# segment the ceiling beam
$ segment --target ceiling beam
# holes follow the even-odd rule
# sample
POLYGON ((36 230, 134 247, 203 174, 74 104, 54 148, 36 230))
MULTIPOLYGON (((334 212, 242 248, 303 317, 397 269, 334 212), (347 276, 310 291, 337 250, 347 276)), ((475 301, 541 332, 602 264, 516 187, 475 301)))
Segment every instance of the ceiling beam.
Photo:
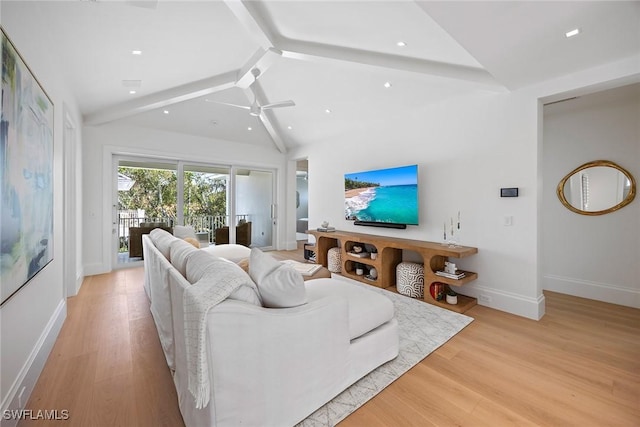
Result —
POLYGON ((274 46, 274 40, 278 34, 273 30, 273 26, 264 18, 262 14, 255 12, 255 6, 252 5, 253 2, 246 2, 239 0, 224 0, 227 6, 249 33, 250 35, 262 48, 267 49, 274 46))
POLYGON ((360 49, 280 38, 277 46, 282 52, 283 57, 310 61, 329 60, 355 63, 384 68, 425 74, 444 78, 461 80, 476 83, 488 88, 499 90, 504 90, 503 86, 498 83, 490 73, 483 69, 472 67, 417 58, 396 55, 379 52, 368 51, 360 49))
POLYGON ((359 49, 291 39, 286 38, 279 33, 267 10, 261 2, 253 1, 226 0, 227 4, 249 32, 264 43, 268 40, 270 46, 281 52, 283 57, 310 61, 329 60, 356 63, 384 68, 425 74, 445 78, 471 82, 492 90, 505 91, 505 87, 497 82, 491 74, 484 69, 473 67, 390 54, 359 49))
POLYGON ((200 97, 234 87, 239 71, 237 70, 186 84, 148 95, 94 112, 83 117, 84 124, 91 126, 104 124, 116 120, 155 109, 165 107, 177 103, 200 97))

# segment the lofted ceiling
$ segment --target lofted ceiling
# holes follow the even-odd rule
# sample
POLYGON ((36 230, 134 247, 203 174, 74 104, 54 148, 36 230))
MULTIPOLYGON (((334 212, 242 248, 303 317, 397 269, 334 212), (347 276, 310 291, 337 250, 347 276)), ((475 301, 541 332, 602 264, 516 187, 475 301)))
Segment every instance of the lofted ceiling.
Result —
POLYGON ((39 1, 15 2, 1 1, 3 27, 10 19, 48 36, 40 42, 65 65, 68 81, 88 126, 121 123, 271 147, 284 152, 293 147, 327 141, 353 127, 362 128, 411 112, 422 106, 473 91, 504 92, 640 54, 640 2, 580 1, 425 2, 404 0, 388 1, 155 1, 39 1), (246 110, 217 103, 249 105, 256 99, 261 104, 293 99, 295 106, 264 111, 257 118, 246 110), (564 33, 577 27, 583 32, 568 39, 564 33), (257 66, 262 73, 256 82, 251 71, 257 66))

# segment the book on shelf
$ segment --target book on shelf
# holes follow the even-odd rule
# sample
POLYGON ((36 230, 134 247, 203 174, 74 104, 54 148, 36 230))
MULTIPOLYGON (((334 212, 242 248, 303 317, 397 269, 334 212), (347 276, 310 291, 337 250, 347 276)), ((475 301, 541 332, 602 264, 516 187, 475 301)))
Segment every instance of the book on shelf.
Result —
POLYGON ((362 252, 358 253, 354 252, 348 252, 349 255, 354 257, 361 258, 368 258, 370 257, 370 253, 366 252, 362 252))
POLYGON ((321 264, 303 263, 293 260, 285 260, 281 262, 290 266, 295 270, 299 272, 304 276, 311 276, 317 272, 322 266, 321 264))
POLYGON ((465 277, 465 272, 460 270, 459 270, 454 274, 443 271, 437 271, 434 273, 438 276, 439 276, 456 280, 465 277))
POLYGON ((318 226, 317 231, 324 232, 335 232, 335 227, 319 227, 318 226))

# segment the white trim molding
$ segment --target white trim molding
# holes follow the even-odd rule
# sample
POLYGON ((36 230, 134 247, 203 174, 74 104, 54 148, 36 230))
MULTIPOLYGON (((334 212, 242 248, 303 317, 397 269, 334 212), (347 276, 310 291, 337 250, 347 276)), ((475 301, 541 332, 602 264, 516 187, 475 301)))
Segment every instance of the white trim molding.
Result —
POLYGON ((484 285, 471 284, 461 288, 461 294, 477 298, 480 305, 514 314, 520 316, 535 320, 539 320, 545 315, 545 296, 542 294, 534 298, 489 287, 484 285))
POLYGON ((544 289, 555 292, 621 305, 636 308, 640 308, 640 290, 627 288, 611 284, 598 282, 575 278, 553 275, 543 275, 544 289))
MULTIPOLYGON (((59 303, 28 358, 27 359, 11 387, 4 400, 1 407, 3 416, 6 410, 15 411, 23 409, 30 396, 43 369, 49 355, 61 330, 67 314, 66 298, 62 298, 59 303)), ((17 425, 19 419, 12 419, 6 420, 2 415, 2 427, 13 427, 17 425)))

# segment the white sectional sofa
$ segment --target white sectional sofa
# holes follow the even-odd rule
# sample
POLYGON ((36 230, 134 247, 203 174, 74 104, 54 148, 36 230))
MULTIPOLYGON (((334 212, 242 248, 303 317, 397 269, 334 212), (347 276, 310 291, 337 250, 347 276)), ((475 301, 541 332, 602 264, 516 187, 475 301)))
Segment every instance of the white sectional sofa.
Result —
POLYGON ((360 286, 340 280, 327 278, 304 281, 299 274, 258 250, 228 244, 198 249, 162 230, 155 230, 143 238, 145 269, 145 288, 150 299, 152 312, 169 367, 174 371, 174 381, 183 418, 187 427, 236 426, 282 427, 295 425, 373 369, 398 355, 398 330, 392 302, 387 298, 360 286), (202 395, 190 391, 189 382, 194 379, 192 323, 191 305, 187 303, 195 291, 209 293, 233 282, 233 290, 227 298, 207 309, 203 320, 205 341, 201 347, 205 354, 207 394, 206 405, 202 405, 202 395), (248 273, 234 263, 249 258, 248 273), (226 256, 234 262, 221 260, 226 256))

